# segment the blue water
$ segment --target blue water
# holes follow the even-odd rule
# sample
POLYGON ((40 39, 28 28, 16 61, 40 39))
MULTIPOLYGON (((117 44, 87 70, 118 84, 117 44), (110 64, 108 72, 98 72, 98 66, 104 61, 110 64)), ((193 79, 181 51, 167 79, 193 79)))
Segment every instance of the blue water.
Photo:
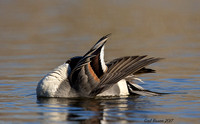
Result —
POLYGON ((186 1, 177 2, 171 1, 165 2, 151 1, 151 5, 141 1, 127 1, 123 2, 117 1, 97 2, 86 1, 85 3, 76 1, 50 1, 46 2, 38 1, 16 2, 12 1, 0 1, 0 44, 0 123, 93 123, 160 123, 182 123, 180 124, 194 123, 198 124, 200 121, 200 71, 199 63, 200 57, 200 18, 199 9, 200 3, 196 0, 186 1), (165 58, 165 59, 150 66, 152 68, 157 70, 157 73, 141 75, 140 77, 145 83, 139 84, 149 90, 160 92, 169 93, 165 95, 148 97, 144 96, 103 97, 93 98, 43 98, 37 99, 35 91, 38 82, 43 76, 54 68, 63 63, 70 57, 78 55, 83 55, 101 36, 111 32, 113 34, 106 44, 105 53, 105 59, 108 61, 118 57, 130 55, 146 55, 165 58))

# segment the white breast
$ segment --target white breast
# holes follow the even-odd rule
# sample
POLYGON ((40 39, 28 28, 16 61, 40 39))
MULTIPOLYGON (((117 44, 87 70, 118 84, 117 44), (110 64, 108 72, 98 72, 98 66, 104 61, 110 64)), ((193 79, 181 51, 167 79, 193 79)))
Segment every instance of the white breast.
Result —
POLYGON ((69 64, 65 64, 67 63, 63 64, 54 69, 53 71, 47 74, 44 78, 39 81, 38 85, 36 90, 37 96, 44 97, 55 97, 55 94, 60 85, 63 81, 67 79, 68 74, 71 70, 70 69, 69 64))

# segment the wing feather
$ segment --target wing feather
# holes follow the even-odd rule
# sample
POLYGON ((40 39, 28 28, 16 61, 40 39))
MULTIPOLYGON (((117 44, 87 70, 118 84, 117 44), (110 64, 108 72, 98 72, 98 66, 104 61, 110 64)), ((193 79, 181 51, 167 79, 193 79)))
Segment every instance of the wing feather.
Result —
POLYGON ((101 80, 99 84, 92 90, 90 94, 91 96, 95 96, 100 93, 101 93, 106 90, 113 86, 116 83, 122 79, 123 79, 127 76, 133 73, 134 73, 148 65, 158 61, 162 58, 151 58, 143 59, 147 56, 128 56, 130 57, 126 57, 114 60, 113 62, 112 60, 110 67, 109 66, 108 71, 99 79, 101 80), (125 66, 120 66, 120 65, 124 65, 125 66))

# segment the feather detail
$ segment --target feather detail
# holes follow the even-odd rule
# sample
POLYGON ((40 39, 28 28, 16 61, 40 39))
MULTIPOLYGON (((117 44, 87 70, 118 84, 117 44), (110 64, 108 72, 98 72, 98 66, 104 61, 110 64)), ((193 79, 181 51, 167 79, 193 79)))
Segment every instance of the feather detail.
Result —
POLYGON ((109 67, 107 72, 100 78, 101 82, 99 83, 95 89, 94 88, 90 94, 91 96, 95 96, 100 93, 101 93, 106 90, 113 86, 115 84, 122 79, 131 74, 136 72, 142 68, 148 65, 158 61, 161 59, 159 58, 151 58, 143 59, 147 56, 128 56, 130 57, 125 57, 117 59, 111 62, 110 66, 109 67))

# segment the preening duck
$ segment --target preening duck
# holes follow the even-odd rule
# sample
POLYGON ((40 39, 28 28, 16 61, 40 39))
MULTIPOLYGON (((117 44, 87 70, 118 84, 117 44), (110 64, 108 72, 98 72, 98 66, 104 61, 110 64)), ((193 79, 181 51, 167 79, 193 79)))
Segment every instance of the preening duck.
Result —
POLYGON ((102 37, 85 55, 81 56, 77 56, 72 58, 68 60, 63 64, 59 66, 42 78, 39 82, 36 89, 37 97, 85 97, 106 96, 110 96, 133 95, 143 95, 148 96, 159 95, 160 93, 150 91, 143 88, 137 84, 134 83, 135 80, 141 80, 135 77, 135 75, 146 73, 152 73, 156 71, 145 67, 162 59, 160 58, 156 58, 152 57, 148 58, 146 55, 142 56, 127 56, 115 59, 109 62, 104 62, 104 47, 107 40, 110 34, 102 37))

